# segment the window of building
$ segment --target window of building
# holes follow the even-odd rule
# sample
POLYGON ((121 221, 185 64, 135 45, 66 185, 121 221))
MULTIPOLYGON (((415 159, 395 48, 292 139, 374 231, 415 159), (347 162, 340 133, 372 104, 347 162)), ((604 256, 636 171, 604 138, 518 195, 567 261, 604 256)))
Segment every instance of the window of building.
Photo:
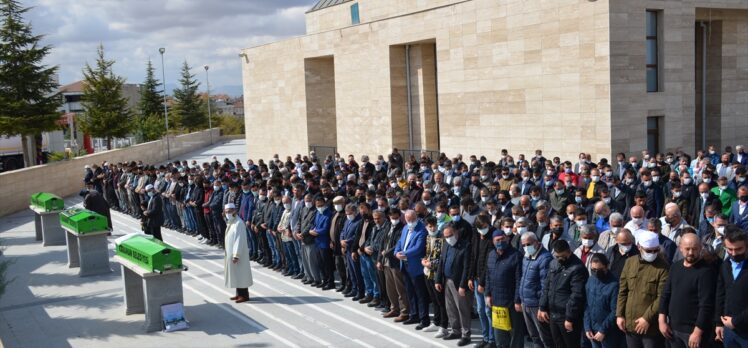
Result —
POLYGON ((654 154, 659 153, 662 147, 664 123, 662 116, 655 116, 653 117, 647 117, 647 149, 650 154, 654 154))
POLYGON ((358 3, 354 3, 350 8, 351 12, 351 17, 352 25, 356 25, 360 23, 359 10, 359 5, 358 3))
POLYGON ((657 10, 646 10, 646 74, 647 92, 657 92, 661 90, 660 85, 661 78, 660 69, 660 32, 662 12, 657 10))

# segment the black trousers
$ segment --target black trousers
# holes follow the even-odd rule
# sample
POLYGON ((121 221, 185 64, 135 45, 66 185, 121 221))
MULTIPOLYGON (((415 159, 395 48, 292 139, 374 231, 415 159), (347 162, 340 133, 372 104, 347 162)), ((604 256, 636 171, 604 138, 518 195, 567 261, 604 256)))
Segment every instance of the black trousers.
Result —
POLYGON ((347 276, 345 261, 343 256, 339 254, 337 254, 333 256, 335 267, 336 270, 340 278, 341 282, 341 286, 346 286, 350 287, 349 280, 347 276))
POLYGON ((580 320, 573 322, 573 330, 569 333, 564 326, 564 320, 551 319, 550 324, 551 333, 555 347, 564 348, 577 348, 581 346, 582 321, 580 320))
POLYGON ((144 230, 145 233, 153 236, 157 239, 163 241, 161 231, 161 226, 157 226, 153 227, 147 227, 145 231, 144 230))
MULTIPOLYGON (((381 295, 381 302, 384 307, 388 308, 390 307, 389 298, 387 294, 386 287, 386 280, 385 273, 382 271, 378 270, 376 271, 377 275, 377 279, 381 295)), ((376 261, 374 261, 375 263, 375 268, 376 266, 376 261)))
POLYGON ((334 285, 335 278, 334 275, 334 269, 335 267, 331 248, 317 249, 320 254, 320 259, 321 263, 320 265, 320 269, 322 276, 322 282, 326 284, 330 284, 334 285))
POLYGON ((428 291, 426 288, 425 277, 423 273, 417 274, 410 274, 407 270, 407 266, 402 268, 403 280, 405 284, 405 288, 408 295, 409 309, 410 318, 417 318, 421 323, 426 325, 430 324, 429 311, 429 298, 428 291))
POLYGON ((248 288, 236 288, 236 296, 245 297, 245 298, 249 298, 248 288))
POLYGON ((427 279, 427 289, 429 293, 434 309, 434 323, 442 328, 447 329, 449 321, 448 320, 445 299, 444 295, 444 291, 440 292, 436 291, 434 279, 427 279))
POLYGON ((260 254, 263 262, 272 262, 272 254, 270 251, 269 245, 267 239, 267 235, 266 230, 258 227, 258 232, 254 235, 257 237, 258 245, 258 250, 260 250, 260 254))

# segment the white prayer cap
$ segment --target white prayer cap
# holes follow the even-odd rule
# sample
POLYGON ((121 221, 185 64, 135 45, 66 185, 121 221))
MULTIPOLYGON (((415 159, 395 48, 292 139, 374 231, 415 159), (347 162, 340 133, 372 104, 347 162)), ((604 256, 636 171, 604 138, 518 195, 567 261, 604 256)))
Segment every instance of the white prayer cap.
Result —
POLYGON ((90 165, 85 165, 84 168, 86 169, 90 169, 90 165))
POLYGON ((145 188, 146 190, 150 190, 154 188, 155 187, 151 184, 147 185, 145 188))
POLYGON ((227 209, 236 209, 236 205, 233 203, 227 203, 224 208, 227 209))
POLYGON ((638 234, 637 243, 643 248, 647 249, 651 249, 659 247, 659 242, 658 235, 649 231, 645 231, 647 232, 642 232, 638 234))

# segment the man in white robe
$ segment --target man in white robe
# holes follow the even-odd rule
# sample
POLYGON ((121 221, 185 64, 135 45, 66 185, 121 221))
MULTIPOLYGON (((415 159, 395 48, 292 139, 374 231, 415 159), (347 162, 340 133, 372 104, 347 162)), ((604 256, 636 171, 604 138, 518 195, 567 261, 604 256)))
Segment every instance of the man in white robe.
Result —
POLYGON ((225 234, 225 286, 228 288, 236 288, 236 296, 229 298, 237 303, 245 302, 249 300, 248 288, 253 284, 249 255, 247 236, 247 231, 245 225, 237 215, 237 209, 234 203, 229 203, 224 206, 224 211, 227 222, 227 228, 225 234))

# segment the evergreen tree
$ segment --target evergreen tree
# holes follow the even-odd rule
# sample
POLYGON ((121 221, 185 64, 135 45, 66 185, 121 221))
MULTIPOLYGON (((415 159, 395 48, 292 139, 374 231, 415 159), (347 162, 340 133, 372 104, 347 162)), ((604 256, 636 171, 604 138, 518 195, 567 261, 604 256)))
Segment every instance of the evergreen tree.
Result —
POLYGON ((202 100, 197 92, 200 84, 193 78, 196 76, 190 73, 190 68, 187 62, 185 61, 182 68, 182 76, 180 79, 180 88, 174 90, 174 118, 177 119, 182 128, 190 132, 200 129, 206 128, 208 122, 206 109, 202 100))
POLYGON ((127 105, 128 99, 122 95, 122 89, 125 79, 114 74, 112 67, 115 61, 105 59, 103 45, 99 45, 97 52, 97 59, 95 68, 87 64, 83 70, 84 78, 84 87, 82 101, 83 107, 85 111, 80 123, 83 131, 93 136, 107 139, 107 149, 111 149, 112 139, 126 137, 132 129, 133 123, 133 116, 127 105))
POLYGON ((55 76, 58 67, 48 67, 40 64, 52 47, 39 45, 42 36, 33 35, 31 24, 23 22, 23 16, 30 8, 22 8, 17 0, 0 0, 0 135, 9 136, 22 135, 25 166, 36 165, 36 150, 29 151, 29 138, 35 144, 33 140, 41 136, 42 132, 57 129, 56 121, 60 119, 59 107, 62 99, 56 91, 58 87, 55 76))
POLYGON ((163 98, 162 91, 158 88, 162 85, 154 76, 154 69, 150 59, 147 64, 146 78, 141 88, 140 94, 141 98, 138 108, 138 113, 136 121, 139 135, 141 141, 150 141, 155 140, 163 136, 165 132, 165 128, 163 110, 163 98))

